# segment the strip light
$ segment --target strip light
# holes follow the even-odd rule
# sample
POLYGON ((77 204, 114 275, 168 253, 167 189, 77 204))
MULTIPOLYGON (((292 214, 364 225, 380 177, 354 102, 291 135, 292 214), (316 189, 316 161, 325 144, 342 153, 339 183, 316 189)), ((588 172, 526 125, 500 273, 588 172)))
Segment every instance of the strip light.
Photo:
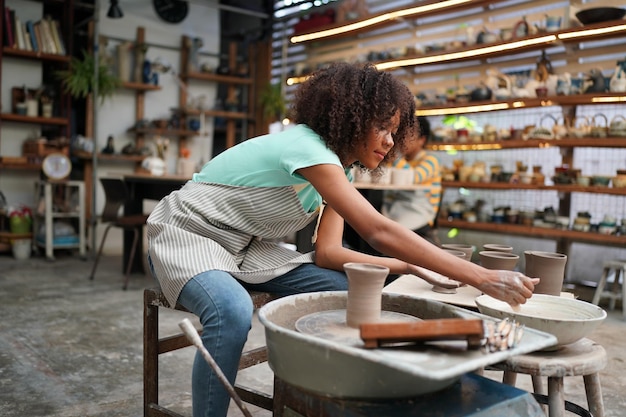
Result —
POLYGON ((594 97, 592 98, 592 102, 601 103, 607 103, 622 102, 626 102, 626 96, 614 96, 612 97, 594 97))
POLYGON ((585 37, 590 36, 607 34, 626 30, 626 24, 619 25, 601 28, 596 29, 580 30, 578 31, 561 33, 557 35, 559 39, 563 40, 581 37, 585 37))
POLYGON ((380 70, 385 70, 400 67, 434 63, 434 62, 449 61, 457 59, 462 59, 490 54, 496 52, 506 51, 540 44, 553 42, 557 40, 556 35, 549 35, 540 37, 516 41, 505 44, 499 44, 475 49, 432 56, 427 56, 416 58, 385 62, 375 65, 380 70))
POLYGON ((525 103, 521 101, 513 103, 498 103, 479 105, 475 105, 451 108, 431 109, 420 109, 416 110, 416 116, 431 116, 446 115, 470 113, 503 110, 509 109, 511 107, 525 107, 525 103))
POLYGON ((443 9, 465 3, 471 2, 471 0, 448 0, 450 1, 435 2, 430 4, 387 13, 343 26, 312 33, 290 37, 290 42, 294 44, 332 36, 358 30, 387 21, 403 18, 407 16, 443 9))
POLYGON ((432 144, 427 147, 432 150, 442 151, 457 150, 469 151, 474 150, 497 150, 502 149, 502 145, 498 143, 489 143, 461 144, 455 143, 457 144, 432 144))

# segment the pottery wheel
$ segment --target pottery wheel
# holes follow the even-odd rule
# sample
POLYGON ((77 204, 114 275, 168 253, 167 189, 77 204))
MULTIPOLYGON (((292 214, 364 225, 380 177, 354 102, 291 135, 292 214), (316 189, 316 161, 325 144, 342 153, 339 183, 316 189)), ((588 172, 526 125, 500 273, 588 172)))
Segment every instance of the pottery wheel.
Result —
MULTIPOLYGON (((295 326, 296 330, 302 333, 311 335, 336 342, 353 346, 363 346, 363 342, 361 338, 359 329, 347 326, 346 321, 346 309, 329 310, 312 313, 301 317, 296 321, 295 326)), ((418 317, 402 313, 387 311, 381 311, 381 322, 403 321, 421 321, 418 317)))

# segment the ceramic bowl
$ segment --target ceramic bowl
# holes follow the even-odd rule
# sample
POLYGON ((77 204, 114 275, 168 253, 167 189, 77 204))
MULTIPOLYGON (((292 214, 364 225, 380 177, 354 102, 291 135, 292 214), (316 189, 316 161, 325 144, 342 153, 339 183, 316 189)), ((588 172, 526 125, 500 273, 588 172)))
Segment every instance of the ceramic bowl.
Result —
POLYGON ((576 13, 576 18, 584 25, 598 23, 607 21, 616 20, 623 18, 626 14, 626 10, 621 8, 611 7, 598 7, 582 10, 576 13))
POLYGON ((608 186, 611 180, 611 177, 607 176, 603 176, 595 175, 597 176, 592 176, 591 181, 592 185, 597 186, 604 186, 604 187, 608 186))
POLYGON ((501 319, 508 317, 528 327, 553 334, 557 337, 557 343, 553 348, 573 343, 589 335, 603 322, 607 315, 606 311, 599 307, 590 303, 568 297, 539 294, 534 294, 526 303, 520 306, 519 311, 515 312, 509 304, 486 295, 478 296, 475 301, 480 312, 487 315, 501 319))
POLYGON ((626 175, 619 175, 615 177, 613 177, 612 182, 613 187, 618 188, 622 188, 626 187, 626 175))

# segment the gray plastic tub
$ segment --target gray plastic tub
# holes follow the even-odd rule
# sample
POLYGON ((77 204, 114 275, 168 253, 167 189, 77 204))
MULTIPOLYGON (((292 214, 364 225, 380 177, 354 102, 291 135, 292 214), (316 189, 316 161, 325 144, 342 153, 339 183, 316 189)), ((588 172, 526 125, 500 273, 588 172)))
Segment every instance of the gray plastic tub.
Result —
MULTIPOLYGON (((293 385, 323 395, 340 398, 392 399, 410 397, 440 390, 454 383, 464 374, 504 360, 512 356, 543 349, 556 343, 556 337, 527 327, 519 344, 513 349, 489 353, 484 349, 467 350, 464 341, 444 342, 445 346, 434 344, 386 347, 374 349, 364 349, 358 339, 355 344, 298 332, 294 325, 299 318, 313 313, 346 308, 347 291, 309 293, 285 297, 268 303, 259 310, 259 318, 265 329, 270 366, 276 376, 293 385)), ((454 318, 481 319, 487 321, 498 321, 491 317, 440 302, 395 294, 382 294, 383 310, 408 314, 423 319, 454 318)))

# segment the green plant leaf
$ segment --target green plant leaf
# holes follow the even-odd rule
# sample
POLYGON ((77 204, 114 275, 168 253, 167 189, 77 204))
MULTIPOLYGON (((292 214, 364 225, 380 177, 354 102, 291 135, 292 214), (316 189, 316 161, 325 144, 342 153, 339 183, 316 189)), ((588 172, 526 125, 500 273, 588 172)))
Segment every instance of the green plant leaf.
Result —
POLYGON ((263 112, 266 119, 271 120, 279 120, 286 113, 286 106, 284 97, 283 97, 280 84, 274 83, 274 84, 268 83, 259 95, 259 103, 263 109, 263 112))
MULTIPOLYGON (((57 71, 56 76, 61 82, 65 92, 76 98, 86 98, 93 90, 95 83, 94 68, 95 70, 95 60, 93 55, 83 50, 82 52, 83 58, 72 57, 68 69, 57 71)), ((121 82, 117 76, 111 72, 107 66, 99 63, 98 68, 98 95, 102 102, 106 97, 110 97, 121 84, 121 82)))

